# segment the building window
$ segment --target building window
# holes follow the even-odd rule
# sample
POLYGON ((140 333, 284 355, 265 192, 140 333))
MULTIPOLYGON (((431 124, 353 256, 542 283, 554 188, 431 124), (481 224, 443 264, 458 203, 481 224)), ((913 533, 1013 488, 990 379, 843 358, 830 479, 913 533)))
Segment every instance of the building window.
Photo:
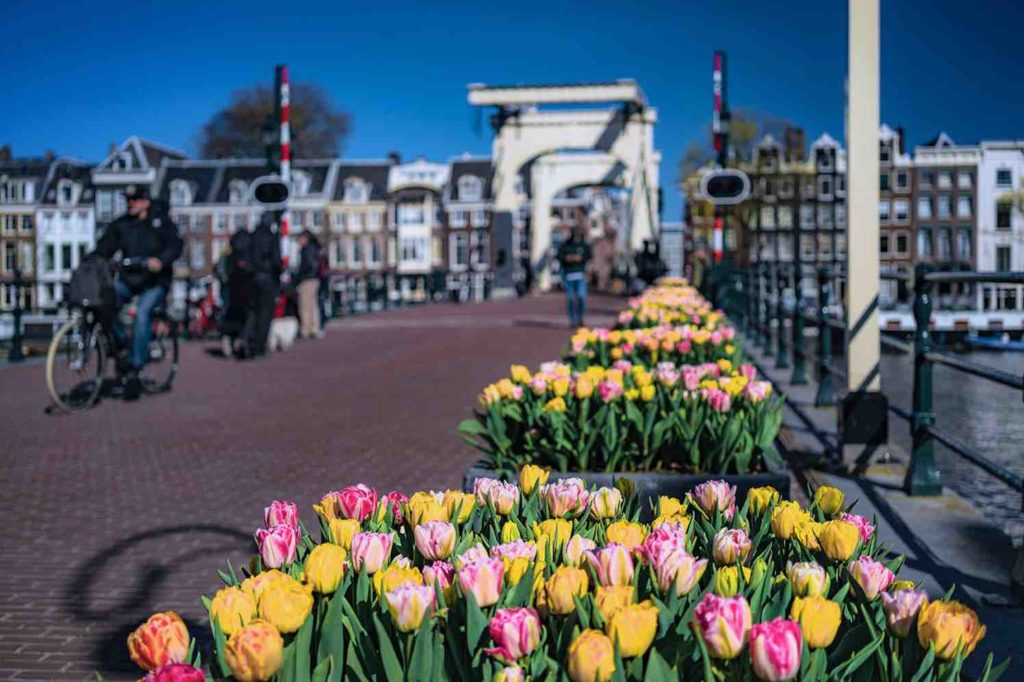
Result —
POLYGON ((339 240, 336 239, 331 241, 328 250, 328 260, 330 268, 334 269, 342 266, 344 262, 343 243, 339 240))
POLYGON ((931 230, 927 227, 920 227, 917 232, 917 250, 919 258, 931 258, 933 253, 931 230))
POLYGON ((242 213, 234 213, 232 220, 232 226, 234 231, 245 229, 246 225, 246 215, 242 213))
POLYGON ((882 163, 887 163, 891 161, 891 149, 889 145, 883 143, 880 148, 879 161, 882 163))
POLYGON ((941 189, 950 189, 952 186, 952 173, 948 171, 941 171, 938 175, 938 187, 941 189))
POLYGON ((348 203, 364 203, 368 201, 369 197, 369 188, 365 182, 360 178, 352 178, 346 181, 344 191, 344 196, 343 200, 348 203))
POLYGON ((835 179, 835 192, 837 196, 845 196, 845 186, 846 180, 844 175, 837 175, 835 179))
POLYGON ((889 222, 890 218, 890 212, 891 206, 890 201, 886 200, 880 200, 878 206, 879 218, 881 222, 885 223, 889 222))
POLYGON ((831 178, 827 176, 822 176, 818 178, 818 190, 819 198, 828 199, 832 197, 833 187, 831 178))
POLYGON ((960 195, 957 199, 957 217, 962 218, 969 218, 972 214, 972 199, 970 196, 960 195))
POLYGON ((107 221, 113 217, 113 197, 110 190, 99 190, 97 193, 97 219, 107 221))
POLYGON ((880 173, 879 182, 879 189, 882 191, 891 191, 890 174, 886 172, 880 173))
POLYGON ((1012 173, 1010 169, 997 169, 996 174, 996 186, 1000 188, 1008 188, 1012 186, 1012 173))
POLYGON ((351 256, 350 261, 351 266, 356 267, 361 267, 363 260, 363 247, 360 239, 352 239, 350 243, 351 250, 350 251, 351 256))
POLYGON ((813 227, 815 223, 815 206, 812 204, 802 204, 800 207, 800 218, 801 226, 807 228, 813 227))
POLYGON ((191 239, 189 245, 189 260, 190 268, 194 270, 203 270, 206 266, 206 243, 201 239, 191 239))
POLYGON ((968 171, 959 171, 957 175, 957 184, 960 189, 970 189, 973 183, 972 174, 968 171))
POLYGON ((996 205, 996 211, 995 228, 1001 230, 1009 230, 1011 227, 1011 220, 1012 204, 1008 201, 998 201, 996 205))
POLYGON ((453 267, 462 268, 468 266, 468 235, 463 232, 450 234, 450 252, 449 257, 453 267))
POLYGON ((365 214, 366 228, 371 231, 376 231, 380 229, 382 224, 380 212, 373 211, 365 214))
POLYGON ((920 171, 919 178, 919 183, 920 187, 925 188, 929 188, 933 187, 935 175, 934 171, 928 170, 920 171))
POLYGON ((801 235, 800 248, 800 253, 802 261, 814 261, 815 251, 814 235, 801 235))
POLYGON ((60 181, 58 184, 58 205, 69 205, 74 203, 74 182, 65 179, 60 181))
POLYGON ((937 197, 937 217, 940 219, 947 219, 952 217, 952 197, 949 195, 941 195, 937 197))
POLYGON ((404 237, 401 239, 400 252, 400 257, 402 261, 423 261, 426 254, 426 240, 422 237, 404 237))
POLYGON ((895 222, 902 224, 909 222, 909 201, 905 199, 898 199, 893 202, 893 209, 895 222))
POLYGON ((895 177, 895 188, 899 191, 904 191, 909 189, 909 174, 907 170, 897 170, 895 177))
POLYGON ((171 183, 170 190, 170 202, 171 206, 186 206, 190 204, 192 200, 191 193, 191 189, 187 182, 180 180, 175 180, 171 183))
POLYGON ((792 208, 789 206, 778 206, 778 223, 780 228, 792 228, 793 224, 793 217, 792 208))
POLYGON ((836 226, 843 229, 846 225, 846 208, 845 204, 836 204, 834 207, 835 221, 836 219, 836 226))
POLYGON ((229 186, 229 203, 236 205, 245 203, 247 198, 248 190, 247 184, 241 180, 233 180, 229 186))
POLYGON ((216 234, 224 234, 227 230, 227 215, 223 213, 218 213, 215 217, 213 232, 216 234))
POLYGON ((781 198, 789 198, 793 196, 794 190, 794 182, 792 177, 786 176, 779 179, 778 193, 781 198))
POLYGON ((834 205, 830 204, 825 205, 818 205, 817 212, 818 226, 822 228, 831 229, 833 225, 834 205))
POLYGON ((896 234, 896 248, 895 255, 904 257, 909 255, 909 237, 908 233, 904 231, 901 231, 896 234))
POLYGON ((70 271, 73 269, 73 257, 72 244, 65 243, 61 245, 61 258, 59 270, 70 271))
POLYGON ((920 196, 917 201, 917 217, 923 219, 930 219, 932 216, 932 204, 931 197, 925 196, 920 196))
POLYGON ((301 171, 297 171, 292 174, 292 183, 295 196, 302 197, 308 195, 311 186, 311 182, 309 174, 301 171))
POLYGON ((487 211, 483 209, 477 209, 472 212, 472 227, 486 227, 488 223, 487 218, 487 211))
POLYGON ((760 182, 762 193, 765 198, 774 198, 775 190, 773 178, 761 177, 760 182))
POLYGON ((314 231, 318 233, 320 232, 323 226, 323 213, 319 211, 314 210, 312 213, 312 226, 314 231))
POLYGON ((2 218, 3 232, 8 233, 12 233, 16 231, 16 215, 3 215, 2 218))
POLYGON ((952 238, 951 229, 947 226, 942 226, 936 231, 937 243, 937 256, 940 261, 948 261, 952 260, 952 238))
POLYGON ((335 232, 341 231, 342 226, 343 214, 336 212, 330 212, 330 222, 331 230, 335 232))
POLYGON ((4 258, 4 271, 7 273, 12 273, 18 267, 17 258, 17 253, 16 244, 13 242, 3 242, 4 258))
POLYGON ((890 239, 889 234, 884 232, 880 234, 879 250, 880 256, 889 256, 889 243, 890 239))
POLYGON ((33 273, 33 245, 23 240, 20 244, 21 249, 20 258, 20 266, 24 273, 29 274, 33 273))
POLYGON ((347 227, 350 232, 359 232, 362 228, 362 215, 358 213, 348 213, 346 216, 347 227))
POLYGON ((960 260, 967 261, 972 258, 972 245, 971 232, 970 228, 962 227, 957 230, 957 253, 960 260))
POLYGON ((817 162, 817 167, 819 171, 831 171, 833 166, 831 153, 823 150, 818 153, 817 162))
POLYGON ((467 212, 462 209, 455 209, 450 212, 450 226, 455 227, 465 227, 467 223, 467 212))
MULTIPOLYGON (((423 204, 417 204, 406 203, 398 205, 398 225, 415 225, 424 224, 425 220, 425 213, 423 204)), ((405 250, 405 246, 403 246, 403 254, 405 250)))
POLYGON ((760 208, 761 226, 764 228, 774 228, 776 223, 775 220, 775 211, 774 206, 763 206, 760 208))
POLYGON ((480 178, 472 175, 468 175, 460 178, 458 182, 459 201, 481 201, 483 194, 483 184, 480 178))
POLYGON ((374 238, 369 241, 368 258, 368 264, 374 266, 379 266, 382 260, 381 244, 379 239, 374 238))
POLYGON ((474 231, 471 238, 471 264, 475 266, 486 265, 489 263, 489 245, 488 234, 483 231, 474 231))
POLYGON ((1011 246, 996 246, 996 270, 999 272, 1007 272, 1011 270, 1011 246))

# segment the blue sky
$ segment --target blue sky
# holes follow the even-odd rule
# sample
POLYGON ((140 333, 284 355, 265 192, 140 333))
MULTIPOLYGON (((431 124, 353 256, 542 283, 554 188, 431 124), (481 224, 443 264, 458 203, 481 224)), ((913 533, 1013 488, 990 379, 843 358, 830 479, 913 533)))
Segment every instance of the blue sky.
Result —
MULTIPOLYGON (((466 103, 465 84, 589 81, 636 77, 661 115, 654 140, 663 153, 661 181, 666 188, 666 219, 679 219, 681 203, 674 188, 677 160, 688 142, 699 137, 710 114, 710 62, 714 48, 729 51, 730 104, 790 118, 806 127, 810 141, 824 130, 842 136, 843 82, 846 66, 846 3, 841 0, 658 2, 479 2, 268 2, 262 1, 86 2, 7 0, 0 2, 0 62, 5 65, 0 98, 0 143, 10 143, 17 155, 37 155, 47 149, 97 161, 111 143, 136 133, 194 153, 194 133, 240 86, 271 79, 275 62, 289 63, 293 78, 321 83, 355 119, 345 155, 354 158, 381 157, 390 150, 441 160, 465 152, 490 153, 489 129, 474 130, 475 114, 466 103)), ((911 146, 945 128, 958 142, 1024 136, 1024 59, 1018 58, 1024 1, 882 0, 882 117, 891 125, 904 124, 911 146)))

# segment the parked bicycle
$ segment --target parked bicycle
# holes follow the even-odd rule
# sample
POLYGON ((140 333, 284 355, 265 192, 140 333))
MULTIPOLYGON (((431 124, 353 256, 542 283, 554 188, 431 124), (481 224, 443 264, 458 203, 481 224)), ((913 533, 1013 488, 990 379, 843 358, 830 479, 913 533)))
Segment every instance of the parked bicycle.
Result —
MULTIPOLYGON (((99 398, 107 382, 107 360, 120 360, 131 343, 131 324, 124 324, 125 338, 119 342, 111 325, 117 315, 123 314, 130 318, 135 314, 134 304, 125 312, 103 308, 106 304, 99 301, 90 301, 86 304, 73 306, 71 318, 57 331, 49 347, 46 364, 46 377, 47 387, 56 405, 66 412, 80 411, 93 405, 99 398)), ((179 357, 179 324, 169 316, 165 304, 160 304, 152 312, 152 335, 147 362, 139 373, 142 389, 145 394, 157 394, 170 390, 178 367, 179 357)), ((145 258, 128 258, 118 262, 119 269, 123 272, 146 268, 145 258)))

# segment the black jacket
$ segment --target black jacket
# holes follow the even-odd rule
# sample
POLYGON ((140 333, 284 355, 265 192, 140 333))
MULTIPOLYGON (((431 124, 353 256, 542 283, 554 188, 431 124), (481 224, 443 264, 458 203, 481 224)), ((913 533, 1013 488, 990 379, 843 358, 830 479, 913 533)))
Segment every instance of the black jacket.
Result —
POLYGON ((181 255, 183 243, 175 225, 165 212, 150 212, 144 220, 126 214, 108 225, 94 252, 108 259, 120 252, 122 258, 157 258, 164 264, 159 273, 153 273, 146 269, 140 269, 122 272, 120 277, 133 291, 137 292, 155 285, 169 286, 173 275, 173 263, 181 255))
POLYGON ((282 269, 279 237, 272 232, 268 226, 260 225, 251 233, 249 241, 249 268, 253 274, 271 275, 275 280, 279 277, 282 269))
POLYGON ((297 280, 300 281, 319 278, 319 249, 314 243, 310 242, 301 248, 297 276, 297 280))

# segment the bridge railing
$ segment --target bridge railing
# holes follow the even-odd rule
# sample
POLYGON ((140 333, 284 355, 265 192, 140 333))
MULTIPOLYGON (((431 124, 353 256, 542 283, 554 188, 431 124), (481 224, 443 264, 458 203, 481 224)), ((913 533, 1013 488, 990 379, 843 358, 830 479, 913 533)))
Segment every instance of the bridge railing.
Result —
MULTIPOLYGON (((845 274, 837 267, 821 267, 814 273, 815 297, 811 300, 803 295, 806 281, 799 263, 764 263, 729 271, 710 281, 711 295, 766 357, 775 357, 775 370, 791 369, 790 385, 808 384, 808 364, 813 364, 816 386, 814 406, 823 407, 836 405, 835 378, 845 383, 846 373, 833 350, 833 336, 839 337, 844 348, 848 322, 837 300, 845 274), (812 346, 805 335, 808 325, 816 330, 816 343, 812 346), (786 290, 794 293, 787 301, 786 290)), ((903 273, 881 273, 880 279, 907 283, 913 291, 912 308, 915 325, 910 343, 882 330, 881 344, 890 350, 911 355, 914 362, 912 404, 908 408, 889 400, 889 412, 909 423, 911 451, 903 488, 909 495, 936 495, 942 492, 942 479, 933 454, 936 440, 960 457, 983 470, 1016 491, 1024 493, 1024 477, 982 454, 977 448, 936 425, 933 403, 933 368, 937 364, 971 376, 1022 391, 1024 397, 1024 376, 1019 376, 963 358, 935 346, 932 336, 934 293, 936 284, 1024 284, 1024 272, 939 271, 927 264, 917 264, 913 276, 903 273)), ((818 428, 795 401, 786 401, 829 457, 837 460, 842 445, 818 428)))

